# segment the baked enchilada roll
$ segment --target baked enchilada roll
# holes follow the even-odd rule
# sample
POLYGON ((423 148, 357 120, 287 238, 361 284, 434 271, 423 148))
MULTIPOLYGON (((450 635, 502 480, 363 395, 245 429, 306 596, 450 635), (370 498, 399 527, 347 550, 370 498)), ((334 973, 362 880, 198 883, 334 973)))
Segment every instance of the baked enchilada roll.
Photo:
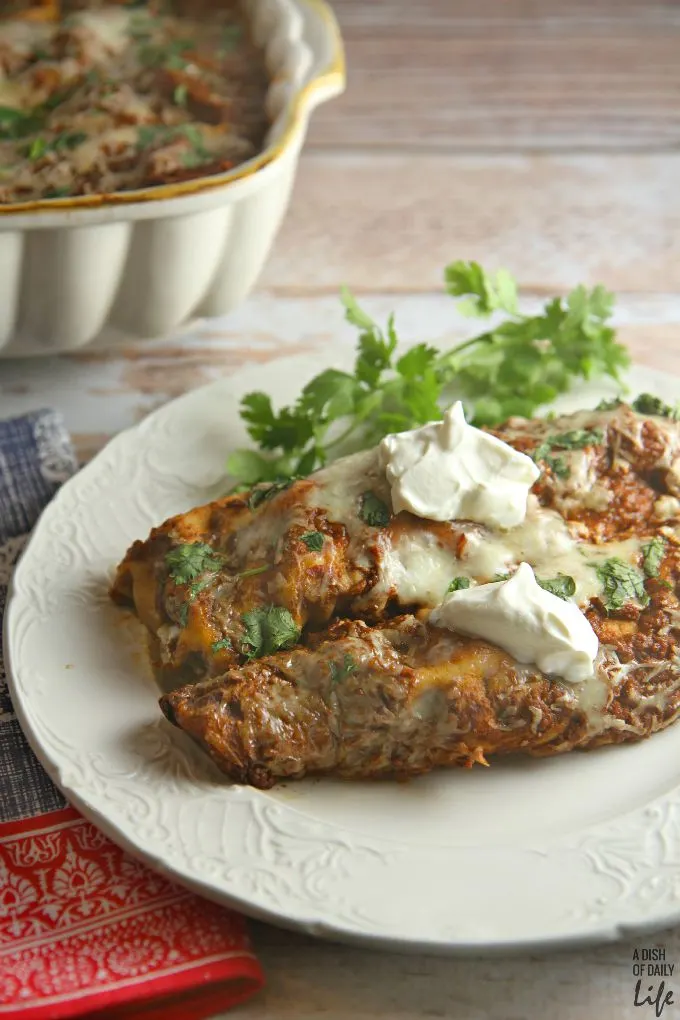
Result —
POLYGON ((306 647, 259 658, 216 677, 184 686, 160 698, 166 718, 196 739, 222 770, 235 781, 267 788, 282 780, 324 773, 346 778, 411 777, 438 768, 490 763, 494 756, 515 753, 540 756, 641 739, 674 722, 680 710, 680 672, 673 621, 678 619, 678 599, 661 581, 650 582, 650 602, 636 620, 590 611, 590 620, 600 642, 592 674, 574 682, 540 672, 531 664, 521 663, 497 646, 406 615, 376 628, 359 621, 343 621, 310 638, 306 647))

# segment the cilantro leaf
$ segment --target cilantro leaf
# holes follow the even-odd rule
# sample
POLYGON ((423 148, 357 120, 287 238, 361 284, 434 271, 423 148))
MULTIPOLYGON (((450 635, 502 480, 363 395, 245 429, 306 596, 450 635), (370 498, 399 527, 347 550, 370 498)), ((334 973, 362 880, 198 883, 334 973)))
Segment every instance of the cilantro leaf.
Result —
MULTIPOLYGON (((264 440, 268 435, 269 430, 273 428, 276 422, 276 416, 273 409, 270 397, 264 393, 257 391, 249 394, 244 397, 241 404, 240 416, 247 424, 249 433, 254 440, 264 446, 264 440)), ((274 446, 280 445, 274 442, 274 446)))
POLYGON ((658 577, 666 548, 666 542, 664 538, 660 536, 656 536, 647 543, 642 546, 643 564, 643 568, 644 572, 647 577, 658 577))
POLYGON ((230 475, 240 480, 244 486, 253 485, 261 480, 269 462, 263 455, 253 450, 242 449, 233 452, 229 457, 227 463, 227 469, 230 475))
POLYGON ((242 651, 248 660, 271 654, 277 651, 290 648, 299 640, 301 631, 288 609, 271 604, 245 613, 241 617, 244 633, 242 639, 242 651))
POLYGON ((503 310, 513 315, 517 313, 517 288, 513 277, 505 270, 501 269, 493 276, 485 271, 477 262, 456 261, 445 268, 445 283, 447 292, 453 296, 464 298, 458 304, 458 311, 465 315, 478 316, 486 316, 497 310, 503 310))
POLYGON ((331 683, 331 689, 347 677, 357 671, 358 667, 355 661, 349 653, 345 653, 341 664, 331 660, 329 663, 329 671, 331 683))
POLYGON ((311 531, 305 533, 300 536, 301 540, 307 547, 311 551, 319 551, 323 548, 324 538, 323 533, 316 531, 311 531))
POLYGON ((176 584, 185 584, 193 580, 206 571, 214 572, 219 569, 221 564, 214 551, 209 545, 199 542, 182 544, 175 547, 166 554, 165 559, 169 574, 176 584))
POLYGON ((649 597, 645 589, 643 575, 636 568, 617 557, 612 557, 601 563, 594 564, 598 577, 603 585, 603 600, 605 607, 608 611, 615 611, 621 609, 626 602, 637 599, 645 607, 649 602, 649 597))
POLYGON ((439 354, 437 350, 424 343, 413 345, 396 363, 396 371, 406 379, 420 379, 434 364, 439 354))
POLYGON ((536 582, 540 587, 554 595, 566 601, 575 594, 576 588, 575 581, 570 575, 559 574, 551 579, 540 579, 536 576, 536 582))
POLYGON ((384 502, 370 490, 363 493, 360 498, 359 516, 369 526, 381 528, 386 527, 390 520, 390 511, 384 502))
MULTIPOLYGON (((508 318, 444 353, 422 342, 397 355, 397 338, 393 315, 382 329, 345 286, 340 291, 346 320, 359 331, 353 373, 329 369, 308 381, 295 403, 275 411, 268 395, 258 391, 247 395, 241 403, 241 416, 259 451, 238 452, 229 459, 229 472, 242 486, 308 474, 339 456, 374 446, 388 433, 407 430, 440 418, 443 403, 459 398, 464 401, 468 418, 476 426, 498 424, 513 415, 531 417, 539 407, 567 391, 575 379, 607 375, 616 380, 630 358, 607 322, 612 309, 612 296, 603 287, 576 287, 566 298, 551 299, 537 315, 524 315, 518 311, 516 283, 506 271, 487 273, 478 263, 457 261, 445 269, 445 289, 464 302, 463 311, 482 316, 503 312, 508 318)), ((546 464, 560 477, 568 476, 567 460, 553 451, 586 445, 586 432, 594 443, 597 430, 572 430, 577 436, 544 450, 546 464)))
POLYGON ((447 589, 447 593, 451 593, 460 590, 470 589, 470 579, 464 576, 458 576, 451 581, 447 589))
POLYGON ((342 284, 340 291, 340 299, 345 309, 345 316, 347 321, 363 331, 372 332, 378 332, 378 327, 372 318, 365 312, 361 309, 356 300, 348 288, 342 284))

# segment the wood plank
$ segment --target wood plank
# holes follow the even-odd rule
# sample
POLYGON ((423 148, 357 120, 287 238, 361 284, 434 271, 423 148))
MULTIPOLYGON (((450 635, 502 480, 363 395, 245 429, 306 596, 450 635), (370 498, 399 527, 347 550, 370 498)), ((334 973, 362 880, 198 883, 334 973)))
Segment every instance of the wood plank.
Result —
POLYGON ((632 974, 633 950, 658 945, 666 947, 666 960, 673 963, 680 958, 680 934, 677 930, 597 949, 510 958, 472 959, 440 959, 419 954, 398 955, 334 945, 259 924, 251 924, 253 940, 268 979, 264 991, 247 1004, 220 1016, 220 1020, 355 1020, 422 1020, 427 1017, 454 1020, 537 1020, 548 1016, 553 1020, 642 1020, 639 1009, 633 1005, 635 979, 632 974))
POLYGON ((433 155, 304 154, 291 207, 259 286, 277 293, 316 293, 320 290, 335 291, 343 281, 359 292, 439 289, 443 267, 454 258, 476 259, 491 266, 506 265, 529 292, 541 293, 563 291, 579 283, 601 283, 619 292, 680 292, 680 155, 433 155))
MULTIPOLYGON (((246 363, 260 363, 296 353, 326 353, 329 363, 350 359, 356 343, 356 331, 345 322, 337 295, 308 298, 258 296, 227 318, 201 323, 177 337, 107 352, 87 353, 57 359, 3 360, 0 375, 0 406, 3 418, 48 405, 60 409, 75 437, 80 461, 88 460, 112 434, 133 424, 158 406, 197 385, 231 375, 246 363)), ((676 297, 620 297, 614 319, 635 360, 680 376, 680 302, 676 297)), ((444 346, 452 345, 479 330, 479 323, 457 316, 452 300, 442 294, 412 294, 392 295, 366 294, 362 303, 381 322, 394 310, 399 336, 405 345, 426 339, 444 346)), ((540 306, 540 298, 525 298, 524 309, 532 312, 540 306)))
POLYGON ((546 150, 671 148, 680 138, 680 62, 677 57, 680 40, 680 8, 675 4, 629 0, 554 0, 549 4, 528 0, 428 0, 414 5, 410 0, 385 0, 368 4, 359 0, 336 0, 334 6, 345 37, 349 75, 347 94, 314 115, 309 144, 322 149, 356 147, 462 151, 539 149, 546 150))

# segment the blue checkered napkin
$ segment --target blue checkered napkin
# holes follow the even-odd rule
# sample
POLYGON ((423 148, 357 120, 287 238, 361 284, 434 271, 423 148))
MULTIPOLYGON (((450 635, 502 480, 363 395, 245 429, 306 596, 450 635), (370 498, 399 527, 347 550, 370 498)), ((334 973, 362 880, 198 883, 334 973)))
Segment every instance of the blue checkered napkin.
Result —
POLYGON ((0 422, 0 822, 14 821, 63 807, 67 802, 48 778, 27 744, 14 713, 8 691, 3 661, 2 620, 11 572, 40 513, 59 487, 77 468, 75 454, 61 417, 52 410, 43 410, 17 418, 0 422))

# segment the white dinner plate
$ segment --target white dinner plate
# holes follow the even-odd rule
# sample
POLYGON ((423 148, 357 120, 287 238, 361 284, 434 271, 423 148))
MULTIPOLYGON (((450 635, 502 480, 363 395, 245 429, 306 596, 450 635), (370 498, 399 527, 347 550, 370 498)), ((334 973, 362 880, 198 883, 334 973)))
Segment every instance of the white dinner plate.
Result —
MULTIPOLYGON (((114 840, 178 882, 252 915, 317 934, 387 947, 452 952, 502 950, 607 940, 680 921, 680 724, 642 743, 540 760, 509 758, 487 768, 441 771, 406 783, 309 780, 288 783, 265 792, 233 784, 218 773, 196 745, 161 717, 140 625, 106 598, 113 570, 131 542, 168 517, 226 492, 225 463, 229 450, 248 442, 237 412, 241 396, 253 388, 271 392, 278 403, 295 397, 304 381, 329 362, 297 357, 256 366, 178 399, 116 438, 62 489, 43 514, 15 572, 6 620, 6 642, 14 707, 41 762, 69 799, 114 840)), ((650 390, 669 400, 679 397, 680 380, 638 367, 630 376, 634 392, 650 390)), ((589 406, 615 390, 592 386, 559 402, 564 409, 589 406)))

